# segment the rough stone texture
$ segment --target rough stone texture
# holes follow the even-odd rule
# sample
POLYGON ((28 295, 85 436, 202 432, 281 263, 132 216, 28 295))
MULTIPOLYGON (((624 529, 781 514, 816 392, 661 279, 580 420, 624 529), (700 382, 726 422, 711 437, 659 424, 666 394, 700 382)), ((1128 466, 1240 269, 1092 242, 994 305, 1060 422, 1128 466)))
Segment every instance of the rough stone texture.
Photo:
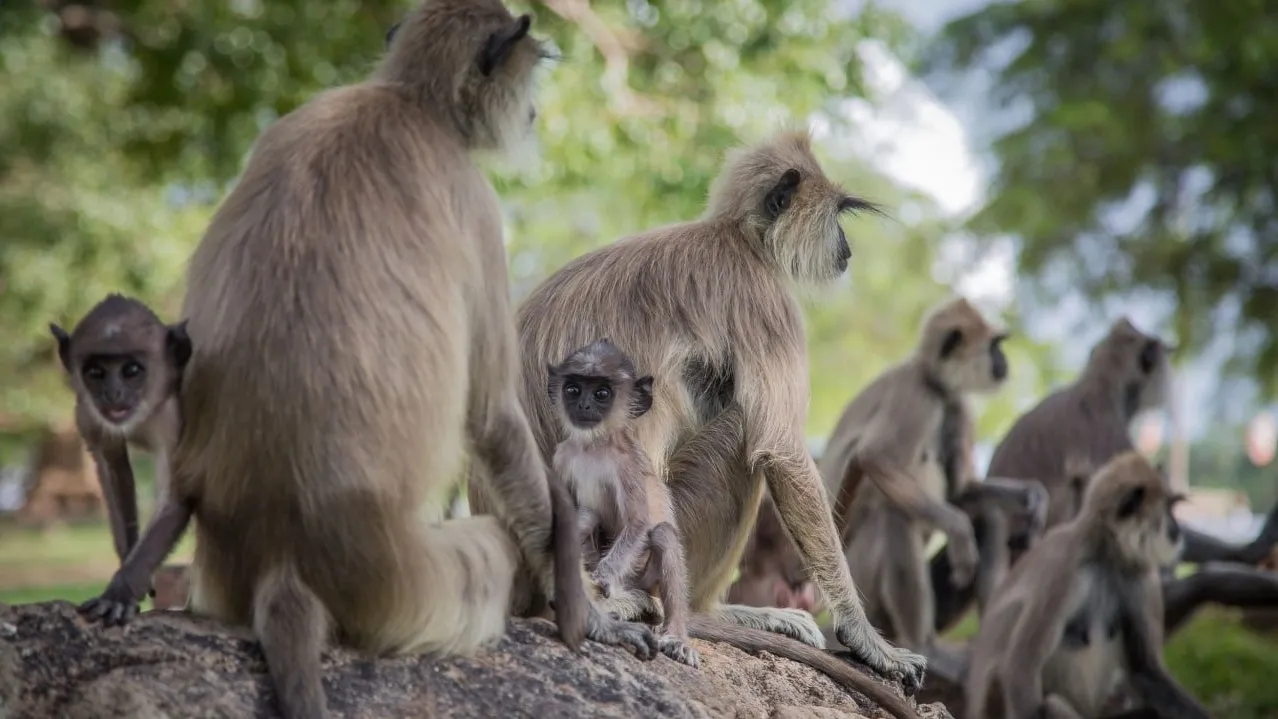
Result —
MULTIPOLYGON (((368 660, 341 649, 325 652, 325 686, 333 716, 366 719, 389 717, 559 718, 584 717, 774 717, 786 719, 843 719, 885 716, 860 696, 861 704, 816 670, 769 655, 752 656, 725 645, 696 641, 704 662, 699 671, 661 657, 644 663, 622 649, 591 644, 577 656, 557 639, 550 621, 512 620, 506 637, 491 649, 472 657, 439 659, 424 656, 368 660)), ((6 719, 127 717, 139 719, 277 716, 261 651, 248 634, 178 612, 147 612, 122 629, 87 624, 67 602, 51 602, 0 608, 0 716, 6 719)), ((951 717, 941 705, 919 706, 920 717, 931 719, 951 717)))

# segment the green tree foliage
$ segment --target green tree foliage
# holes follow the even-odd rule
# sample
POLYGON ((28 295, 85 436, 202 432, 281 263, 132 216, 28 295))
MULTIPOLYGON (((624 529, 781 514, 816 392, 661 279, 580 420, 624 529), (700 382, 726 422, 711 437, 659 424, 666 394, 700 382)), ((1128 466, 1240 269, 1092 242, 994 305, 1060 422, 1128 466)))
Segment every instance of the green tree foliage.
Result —
POLYGON ((995 2, 946 26, 925 63, 936 74, 992 66, 994 90, 990 105, 1028 117, 993 142, 999 168, 988 203, 970 222, 979 234, 1015 233, 1020 239, 1019 267, 1030 276, 1064 275, 1059 291, 1081 290, 1096 299, 1146 290, 1175 301, 1178 339, 1188 348, 1240 330, 1233 368, 1256 377, 1272 392, 1278 375, 1278 169, 1278 127, 1273 120, 1278 111, 1278 18, 1260 0, 1173 0, 1157 3, 1118 3, 1099 0, 995 2))
MULTIPOLYGON (((0 15, 0 330, 0 404, 11 427, 67 419, 71 397, 61 388, 47 321, 72 322, 109 290, 135 294, 171 317, 178 310, 184 265, 218 199, 233 180, 260 129, 325 87, 362 78, 379 58, 386 29, 413 3, 387 0, 172 2, 69 3, 51 0, 0 15)), ((870 36, 903 47, 911 35, 899 18, 870 4, 856 15, 840 16, 826 0, 633 0, 625 4, 552 0, 512 6, 535 13, 534 33, 553 39, 563 57, 546 68, 539 90, 540 160, 493 171, 506 212, 515 298, 573 256, 640 229, 697 216, 726 149, 787 126, 801 124, 839 99, 864 94, 856 43, 870 36)), ((850 189, 884 204, 890 218, 864 217, 845 221, 854 249, 852 278, 813 298, 813 434, 824 434, 844 401, 877 372, 909 351, 920 312, 946 292, 931 274, 934 247, 948 227, 926 200, 900 189, 855 158, 834 155, 818 142, 829 171, 850 189), (908 223, 890 219, 895 206, 907 201, 924 208, 924 220, 908 223)))

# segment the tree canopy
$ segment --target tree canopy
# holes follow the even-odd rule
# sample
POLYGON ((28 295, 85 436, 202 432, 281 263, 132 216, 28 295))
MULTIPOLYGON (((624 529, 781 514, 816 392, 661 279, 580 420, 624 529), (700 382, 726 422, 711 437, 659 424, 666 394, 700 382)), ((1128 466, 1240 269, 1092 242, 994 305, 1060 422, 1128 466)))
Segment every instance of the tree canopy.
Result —
POLYGON ((993 72, 989 112, 1014 114, 992 141, 998 166, 987 201, 969 224, 984 239, 1011 233, 1019 241, 1019 268, 1050 299, 1078 290, 1097 300, 1144 292, 1173 302, 1178 339, 1185 349, 1199 348, 1216 339, 1233 348, 1231 369, 1258 379, 1271 394, 1278 388, 1278 134, 1278 75, 1278 19, 1261 0, 1171 0, 1159 3, 1117 3, 1100 0, 996 2, 948 24, 927 54, 924 67, 947 86, 957 73, 980 68, 993 72))
MULTIPOLYGON (((61 381, 47 322, 72 323, 109 290, 136 295, 168 318, 178 311, 184 268, 211 212, 235 177, 261 129, 324 87, 360 79, 378 62, 386 29, 413 4, 386 0, 178 2, 76 3, 48 0, 0 14, 0 304, 0 424, 12 429, 68 420, 72 402, 61 381)), ((563 57, 543 74, 538 94, 540 159, 530 164, 495 168, 492 174, 505 210, 515 301, 566 260, 629 233, 698 215, 726 150, 831 109, 838 100, 866 94, 856 44, 869 37, 904 48, 914 37, 901 18, 870 3, 854 14, 839 13, 827 0, 637 0, 623 4, 548 0, 511 6, 535 14, 533 32, 552 39, 563 57)), ((827 432, 841 406, 872 376, 910 351, 921 312, 948 292, 931 274, 935 248, 949 226, 927 199, 897 186, 855 156, 837 154, 817 140, 829 173, 859 194, 885 205, 889 218, 862 217, 845 221, 854 252, 851 277, 809 302, 814 390, 810 426, 817 437, 827 432), (918 222, 892 219, 893 209, 906 201, 924 209, 918 222)), ((1010 398, 991 405, 983 427, 1006 425, 1014 405, 1010 398)), ((1019 375, 1023 391, 1036 392, 1043 377, 1028 370, 1019 375)), ((1027 344, 1013 350, 1013 362, 1038 350, 1027 344)))

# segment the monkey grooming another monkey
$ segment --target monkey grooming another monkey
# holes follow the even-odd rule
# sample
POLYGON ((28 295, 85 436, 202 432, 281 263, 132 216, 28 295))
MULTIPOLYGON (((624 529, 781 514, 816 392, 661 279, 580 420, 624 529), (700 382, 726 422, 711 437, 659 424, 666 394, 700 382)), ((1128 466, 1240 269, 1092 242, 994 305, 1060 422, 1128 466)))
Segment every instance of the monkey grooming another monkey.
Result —
POLYGON ((637 377, 632 361, 605 338, 572 352, 560 365, 548 367, 548 393, 558 410, 567 436, 557 448, 552 462, 556 473, 573 495, 579 510, 581 537, 591 538, 600 533, 610 545, 592 569, 591 578, 607 597, 622 597, 628 589, 625 581, 643 575, 636 583, 642 591, 659 581, 665 628, 658 638, 658 648, 669 657, 694 667, 699 666, 700 656, 689 644, 686 626, 688 607, 686 568, 676 528, 667 521, 654 525, 649 520, 649 501, 669 505, 668 489, 659 481, 634 437, 632 422, 649 411, 653 401, 653 377, 637 377))
POLYGON ((320 93, 267 128, 259 137, 239 181, 221 203, 189 264, 184 312, 196 344, 182 387, 185 426, 172 461, 174 502, 197 519, 190 602, 192 611, 253 629, 263 649, 279 706, 287 719, 327 717, 320 655, 330 637, 371 656, 415 652, 468 655, 503 635, 507 616, 553 596, 560 636, 574 647, 584 638, 630 645, 643 657, 656 655, 656 641, 650 629, 600 614, 585 593, 570 498, 557 481, 549 482, 518 398, 518 370, 501 216, 493 187, 472 160, 472 153, 506 148, 533 131, 532 75, 544 52, 525 15, 515 18, 498 0, 429 0, 403 18, 382 62, 369 81, 320 93), (484 466, 491 515, 432 522, 467 461, 484 466))
POLYGON ((1207 711, 1175 682, 1162 661, 1162 606, 1158 569, 1176 561, 1183 541, 1171 509, 1179 497, 1169 491, 1158 471, 1135 451, 1117 455, 1096 474, 1086 491, 1079 514, 1071 522, 1057 526, 1016 563, 985 614, 973 644, 966 688, 966 716, 970 719, 1050 717, 1065 719, 1097 719, 1109 698, 1126 685, 1159 717, 1178 719, 1207 719, 1207 711))
MULTIPOLYGON (((846 544, 846 554, 855 583, 861 588, 868 616, 896 642, 929 655, 929 661, 942 658, 933 627, 933 597, 925 552, 926 538, 934 527, 946 533, 953 581, 961 586, 972 581, 979 558, 971 521, 965 512, 947 501, 958 492, 949 490, 937 459, 941 443, 941 431, 947 405, 962 401, 963 394, 997 391, 1008 377, 1008 365, 1001 344, 1007 335, 991 326, 965 298, 954 298, 933 308, 923 322, 917 347, 909 358, 884 372, 848 404, 827 443, 820 463, 827 491, 835 499, 834 512, 846 544)), ((959 671, 957 666, 947 668, 947 675, 959 671)))
POLYGON ((636 425, 637 441, 671 491, 673 517, 652 515, 652 522, 670 521, 682 533, 692 609, 727 623, 782 633, 821 648, 825 639, 809 613, 796 610, 719 604, 729 585, 756 516, 764 481, 834 619, 837 637, 857 658, 881 674, 899 676, 909 692, 920 686, 927 661, 920 655, 888 644, 867 620, 841 553, 829 506, 803 435, 809 392, 806 336, 795 284, 832 282, 846 270, 851 252, 838 218, 845 212, 874 209, 869 203, 849 195, 826 177, 812 152, 807 132, 784 132, 766 142, 734 152, 713 185, 706 213, 701 218, 625 238, 571 261, 534 290, 520 309, 518 320, 523 366, 523 401, 546 463, 566 434, 545 389, 545 366, 602 335, 613 339, 662 388, 648 414, 636 425))
MULTIPOLYGON (((54 323, 48 326, 57 343, 59 357, 76 395, 75 410, 76 425, 93 458, 102 484, 115 551, 122 564, 138 540, 138 510, 134 475, 129 453, 130 444, 155 454, 158 507, 163 507, 170 486, 168 460, 181 432, 182 420, 177 397, 182 374, 193 350, 183 322, 166 326, 144 302, 111 293, 91 309, 70 333, 54 323)), ((150 588, 150 575, 146 576, 146 589, 150 588)))

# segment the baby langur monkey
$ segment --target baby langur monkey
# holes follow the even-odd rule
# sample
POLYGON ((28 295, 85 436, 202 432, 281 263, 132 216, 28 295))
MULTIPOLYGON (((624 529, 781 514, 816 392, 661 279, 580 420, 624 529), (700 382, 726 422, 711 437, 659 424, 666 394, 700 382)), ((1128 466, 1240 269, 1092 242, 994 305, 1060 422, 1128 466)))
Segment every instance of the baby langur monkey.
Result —
POLYGON ((688 604, 686 567, 678 534, 671 522, 651 523, 649 501, 669 502, 666 489, 636 439, 631 423, 652 408, 653 376, 637 377, 632 360, 605 338, 572 352, 559 366, 548 366, 548 393, 559 414, 566 436, 554 452, 553 467, 573 496, 578 508, 580 537, 586 547, 588 562, 594 559, 590 550, 596 546, 607 547, 592 569, 591 578, 605 597, 623 601, 629 591, 650 592, 657 583, 664 613, 664 629, 658 640, 659 649, 670 657, 693 667, 700 666, 699 654, 688 643, 687 626, 688 604))
POLYGON ((983 616, 979 633, 972 645, 970 667, 965 687, 967 719, 1020 719, 1043 716, 1052 719, 1092 719, 1101 716, 1107 702, 1125 683, 1154 716, 1172 719, 1207 719, 1207 711, 1176 683, 1162 662, 1163 609, 1158 570, 1177 561, 1184 541, 1171 509, 1181 497, 1169 491, 1160 473, 1135 451, 1126 451, 1103 466, 1086 489, 1080 513, 1072 521, 1054 528, 1016 563, 983 616))
MULTIPOLYGON (((184 322, 166 326, 143 302, 112 293, 93 308, 69 333, 55 323, 48 326, 58 345, 58 353, 76 396, 75 414, 77 427, 95 462, 104 493, 115 550, 122 564, 138 542, 138 512, 134 476, 128 449, 130 444, 156 454, 157 513, 165 506, 169 488, 168 459, 182 428, 177 396, 182 374, 193 350, 184 322)), ((150 575, 133 577, 145 593, 150 581, 150 575)))

